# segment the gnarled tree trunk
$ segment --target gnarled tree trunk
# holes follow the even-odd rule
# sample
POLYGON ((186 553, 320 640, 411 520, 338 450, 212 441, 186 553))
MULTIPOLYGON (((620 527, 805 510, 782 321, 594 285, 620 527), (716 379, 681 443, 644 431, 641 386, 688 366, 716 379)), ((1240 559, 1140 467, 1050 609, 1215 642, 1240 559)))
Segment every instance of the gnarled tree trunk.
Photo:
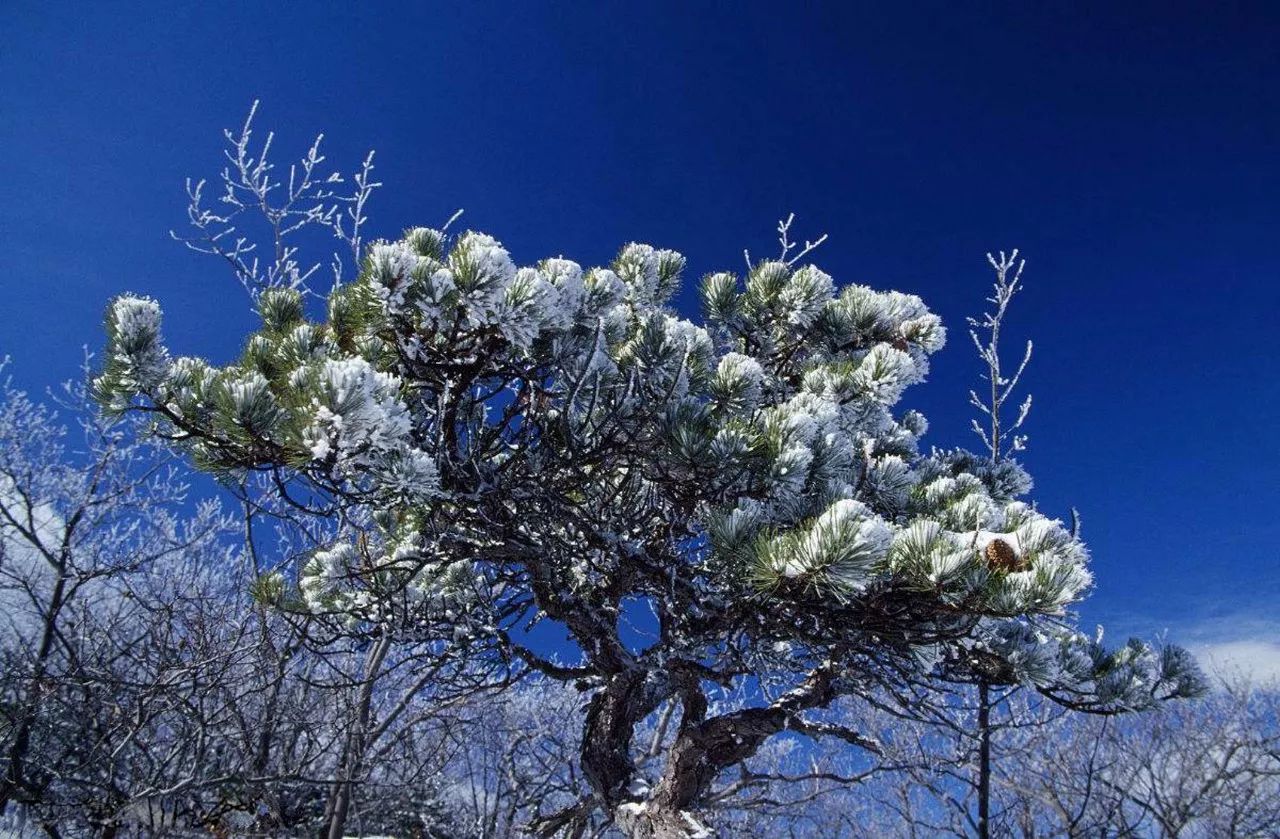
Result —
POLYGON ((696 685, 685 684, 681 692, 684 714, 679 732, 669 749, 663 775, 645 799, 610 802, 619 828, 631 839, 709 839, 716 834, 698 817, 699 806, 722 771, 752 756, 767 739, 785 729, 799 711, 828 704, 834 696, 831 667, 825 664, 813 671, 803 683, 768 706, 744 709, 706 719, 706 698, 696 685))

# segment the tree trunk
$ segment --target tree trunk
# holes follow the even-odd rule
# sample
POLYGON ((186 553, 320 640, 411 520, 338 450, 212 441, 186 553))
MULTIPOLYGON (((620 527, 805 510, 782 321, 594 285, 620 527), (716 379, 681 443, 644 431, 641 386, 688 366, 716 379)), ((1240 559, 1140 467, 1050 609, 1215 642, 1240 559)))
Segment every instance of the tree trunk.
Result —
POLYGON ((617 824, 630 839, 711 839, 716 834, 697 817, 697 809, 722 771, 752 756, 767 739, 780 732, 799 711, 826 705, 833 697, 830 664, 825 664, 812 672, 805 682, 767 707, 745 709, 704 720, 707 700, 695 684, 686 684, 681 692, 684 714, 679 732, 670 750, 662 777, 646 801, 625 802, 613 808, 617 824))
POLYGON ((670 689, 656 674, 641 669, 629 669, 611 676, 605 687, 591 698, 584 724, 581 759, 584 776, 608 811, 624 802, 635 771, 630 752, 635 727, 669 695, 670 689))
POLYGON ((990 839, 990 791, 991 769, 991 739, 989 687, 985 681, 980 681, 978 687, 978 724, 979 744, 977 792, 978 802, 978 812, 977 829, 978 839, 990 839))
POLYGON ((342 839, 355 785, 363 768, 374 687, 384 660, 392 643, 391 636, 384 634, 370 650, 358 699, 355 718, 348 736, 333 793, 328 807, 329 821, 326 836, 330 839, 342 839))

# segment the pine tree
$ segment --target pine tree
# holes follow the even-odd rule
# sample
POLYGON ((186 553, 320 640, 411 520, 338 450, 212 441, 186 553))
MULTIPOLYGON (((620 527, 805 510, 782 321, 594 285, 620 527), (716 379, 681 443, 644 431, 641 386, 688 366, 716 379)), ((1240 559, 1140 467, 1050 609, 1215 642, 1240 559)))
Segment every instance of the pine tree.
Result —
POLYGON ((1202 689, 1200 673, 1185 652, 1135 641, 1113 652, 1073 628, 1067 611, 1091 586, 1087 549, 1071 529, 1025 500, 1031 481, 1016 461, 960 451, 921 451, 925 417, 895 409, 905 389, 924 380, 947 332, 917 296, 837 283, 787 240, 787 220, 779 258, 751 263, 745 276, 714 272, 700 283, 705 322, 684 319, 670 306, 686 264, 678 253, 630 243, 608 267, 587 270, 561 257, 520 268, 492 236, 419 228, 367 248, 358 279, 331 292, 323 317, 312 320, 297 289, 271 288, 257 297, 262 323, 238 361, 222 367, 170 353, 162 338, 159 305, 145 297, 121 296, 107 310, 107 354, 95 390, 107 411, 143 411, 203 469, 228 478, 263 472, 277 503, 342 524, 338 538, 300 559, 295 575, 272 579, 281 604, 359 632, 390 624, 524 665, 588 691, 579 764, 594 794, 535 825, 544 834, 573 833, 601 813, 633 837, 711 836, 697 813, 719 775, 783 731, 840 738, 875 752, 875 740, 812 714, 840 698, 884 690, 905 697, 952 674, 958 660, 983 668, 988 683, 1022 683, 1081 710, 1139 709, 1202 689), (658 773, 642 777, 633 756, 632 735, 660 706, 678 702, 681 717, 658 773), (566 663, 528 644, 525 629, 540 619, 559 623, 575 643, 577 659, 566 663), (653 613, 653 635, 641 649, 626 641, 619 625, 636 602, 653 613), (736 706, 722 701, 728 689, 756 685, 736 706))

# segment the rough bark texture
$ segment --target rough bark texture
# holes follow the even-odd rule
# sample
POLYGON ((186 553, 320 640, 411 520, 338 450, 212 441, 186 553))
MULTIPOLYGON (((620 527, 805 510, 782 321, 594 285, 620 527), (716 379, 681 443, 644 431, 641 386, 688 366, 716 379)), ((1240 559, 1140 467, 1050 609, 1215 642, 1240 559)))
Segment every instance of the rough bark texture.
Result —
POLYGON ((629 839, 710 839, 714 834, 710 832, 690 814, 676 811, 657 810, 634 803, 621 805, 615 812, 615 823, 629 839))
POLYGON ((635 770, 630 751, 635 727, 658 706, 666 694, 653 674, 637 669, 624 671, 610 677, 605 687, 594 696, 589 705, 584 726, 582 753, 582 766, 585 777, 609 811, 624 802, 635 770))
MULTIPOLYGON (((784 730, 798 711, 828 704, 834 696, 830 665, 823 665, 812 672, 802 684, 766 707, 745 709, 706 719, 706 699, 696 685, 684 684, 680 693, 684 709, 684 716, 675 740, 669 750, 662 777, 644 801, 607 801, 620 829, 631 839, 708 839, 715 835, 697 816, 698 807, 722 771, 752 756, 767 739, 784 730)), ((626 765, 627 778, 635 771, 627 756, 626 765)))

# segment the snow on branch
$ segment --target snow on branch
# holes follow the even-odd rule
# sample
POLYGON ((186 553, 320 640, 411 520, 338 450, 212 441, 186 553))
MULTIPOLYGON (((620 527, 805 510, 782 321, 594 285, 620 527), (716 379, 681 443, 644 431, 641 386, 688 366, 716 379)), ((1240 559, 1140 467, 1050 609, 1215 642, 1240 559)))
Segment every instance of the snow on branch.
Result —
POLYGON ((1024 424, 1032 405, 1032 397, 1029 393, 1018 408, 1016 416, 1008 428, 1003 425, 1002 409, 1015 390, 1032 356, 1033 342, 1029 340, 1012 376, 1004 373, 1000 351, 1001 332, 1010 302, 1022 288, 1022 275, 1026 259, 1019 259, 1019 251, 1015 248, 1010 254, 1000 251, 998 257, 988 253, 987 258, 995 273, 992 296, 986 299, 993 307, 979 318, 968 318, 970 335, 979 357, 987 369, 983 378, 989 382, 990 390, 985 400, 972 389, 969 393, 969 403, 987 418, 983 423, 975 419, 970 423, 995 462, 1025 448, 1027 437, 1016 433, 1024 424))
POLYGON ((319 133, 302 157, 288 166, 287 174, 278 173, 271 156, 275 135, 269 131, 258 148, 254 147, 254 122, 260 103, 255 100, 239 130, 224 129, 226 162, 217 180, 219 192, 212 207, 206 204, 207 179, 186 179, 188 223, 195 233, 186 236, 170 230, 171 237, 197 252, 215 255, 226 261, 247 293, 255 299, 267 288, 286 288, 306 292, 321 263, 302 260, 295 238, 309 228, 329 231, 341 244, 330 260, 335 285, 343 282, 346 264, 358 269, 364 243, 362 234, 369 198, 382 184, 373 179, 374 152, 369 152, 356 172, 346 178, 337 170, 325 171, 326 156, 320 151, 324 135, 319 133), (256 236, 248 229, 265 226, 265 236, 256 236))

